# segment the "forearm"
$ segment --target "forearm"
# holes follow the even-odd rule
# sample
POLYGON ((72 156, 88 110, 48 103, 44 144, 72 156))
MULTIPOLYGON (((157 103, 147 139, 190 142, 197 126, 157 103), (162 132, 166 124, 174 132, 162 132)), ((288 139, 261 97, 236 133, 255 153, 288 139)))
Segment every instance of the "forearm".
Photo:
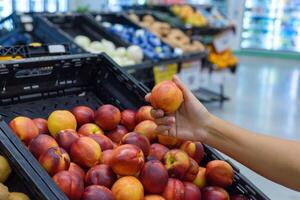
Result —
POLYGON ((249 132, 215 117, 216 116, 211 116, 210 122, 207 128, 208 132, 205 143, 217 149, 265 177, 269 179, 293 189, 300 191, 300 160, 299 155, 300 151, 300 147, 299 143, 291 141, 278 139, 249 132))

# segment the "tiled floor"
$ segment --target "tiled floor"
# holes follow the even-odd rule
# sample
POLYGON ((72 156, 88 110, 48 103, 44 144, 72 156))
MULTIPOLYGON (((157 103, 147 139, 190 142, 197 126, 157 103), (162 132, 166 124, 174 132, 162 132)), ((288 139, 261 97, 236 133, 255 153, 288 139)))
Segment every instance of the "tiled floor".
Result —
MULTIPOLYGON (((220 117, 244 128, 264 134, 300 141, 300 61, 285 60, 257 57, 240 57, 240 64, 236 75, 226 74, 225 91, 231 100, 223 105, 223 109, 215 105, 209 105, 207 106, 210 111, 220 117)), ((272 182, 258 175, 240 164, 236 164, 240 167, 242 173, 246 176, 268 196, 272 199, 277 200, 293 200, 300 199, 300 193, 288 189, 272 182)), ((295 159, 300 159, 299 155, 295 155, 295 159)))

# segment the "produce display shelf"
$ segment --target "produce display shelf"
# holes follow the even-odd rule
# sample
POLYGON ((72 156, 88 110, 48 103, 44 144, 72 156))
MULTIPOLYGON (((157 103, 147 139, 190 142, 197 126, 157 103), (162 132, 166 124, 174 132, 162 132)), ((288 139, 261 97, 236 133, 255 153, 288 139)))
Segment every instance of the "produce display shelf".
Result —
POLYGON ((228 30, 232 30, 235 31, 235 26, 231 25, 223 27, 216 27, 208 26, 195 27, 191 25, 183 23, 170 9, 170 6, 160 5, 149 5, 145 6, 124 6, 125 11, 126 10, 133 11, 137 10, 140 12, 150 11, 156 18, 162 21, 164 21, 170 24, 175 27, 180 29, 184 31, 189 35, 191 36, 216 35, 228 30), (171 21, 170 18, 174 18, 171 21))
POLYGON ((162 21, 164 21, 175 27, 176 27, 184 31, 190 31, 192 26, 191 26, 184 23, 166 6, 154 5, 135 5, 133 6, 123 6, 122 8, 126 11, 130 11, 147 12, 151 12, 153 16, 162 21))
POLYGON ((5 121, 5 117, 3 117, 0 112, 0 154, 6 158, 9 163, 12 170, 11 174, 8 178, 4 183, 8 188, 10 192, 22 192, 26 194, 31 200, 56 200, 60 199, 55 195, 51 189, 40 176, 35 170, 36 166, 29 162, 27 158, 23 153, 27 154, 27 151, 23 145, 20 141, 12 132, 5 121), (7 134, 11 134, 11 137, 7 137, 7 134), (15 146, 21 146, 21 149, 15 146))
MULTIPOLYGON (((2 132, 15 146, 11 148, 19 152, 28 162, 32 169, 31 173, 37 173, 40 177, 47 185, 49 190, 53 191, 61 199, 67 199, 63 196, 59 196, 61 192, 55 185, 50 176, 42 168, 33 156, 7 126, 8 122, 15 117, 21 115, 27 116, 32 118, 39 117, 47 117, 52 110, 63 109, 70 109, 77 105, 87 105, 94 109, 103 104, 109 103, 118 107, 122 110, 127 108, 136 109, 145 104, 144 97, 149 91, 146 87, 127 74, 119 67, 105 54, 97 55, 77 55, 57 56, 42 58, 33 58, 21 60, 7 61, 1 62, 5 73, 0 74, 1 80, 5 81, 5 90, 0 95, 0 113, 3 119, 0 124, 2 132), (23 74, 23 70, 37 72, 41 73, 30 74, 32 73, 23 74)), ((240 173, 238 168, 229 162, 232 166, 235 172, 233 185, 226 189, 232 194, 244 194, 252 200, 269 200, 266 196, 240 173)), ((205 157, 201 164, 205 165, 209 160, 219 159, 224 160, 223 157, 210 147, 206 146, 205 151, 205 157)), ((0 85, 2 89, 4 85, 0 85)))
POLYGON ((4 47, 0 47, 0 60, 10 59, 19 58, 28 58, 35 57, 48 56, 65 55, 69 54, 69 46, 64 44, 59 44, 57 45, 43 45, 39 46, 25 45, 18 46, 4 47))
MULTIPOLYGON (((97 12, 93 12, 89 14, 98 22, 98 24, 101 26, 106 30, 108 34, 111 34, 111 32, 106 28, 102 25, 102 22, 108 22, 112 24, 120 24, 129 26, 137 30, 138 29, 146 30, 143 27, 139 26, 139 25, 128 18, 125 13, 115 13, 109 12, 111 13, 97 12)), ((154 61, 161 61, 177 59, 181 55, 171 55, 173 56, 158 59, 154 61)), ((121 38, 117 35, 116 34, 112 34, 115 40, 118 40, 123 43, 129 45, 133 45, 128 41, 126 41, 121 38)), ((168 46, 171 50, 172 52, 176 51, 171 47, 167 44, 161 40, 160 40, 162 45, 164 45, 168 46)))
MULTIPOLYGON (((162 19, 153 14, 152 13, 151 11, 147 10, 142 10, 134 11, 132 10, 125 14, 125 16, 126 18, 134 23, 136 23, 133 20, 129 18, 127 14, 133 13, 138 16, 140 20, 146 15, 151 15, 155 20, 159 22, 163 22, 168 23, 168 22, 164 20, 166 19, 162 19)), ((204 55, 205 55, 205 51, 200 51, 196 52, 196 51, 194 52, 183 52, 182 56, 181 56, 183 60, 188 58, 194 58, 198 56, 201 58, 203 54, 204 55)), ((173 28, 179 28, 171 24, 169 25, 173 28)))
MULTIPOLYGON (((178 65, 179 61, 183 59, 183 57, 181 56, 177 56, 175 57, 165 58, 157 60, 151 60, 148 58, 150 60, 150 64, 141 66, 137 65, 138 66, 128 66, 124 67, 126 70, 136 78, 141 81, 147 86, 149 87, 153 87, 155 83, 154 78, 153 68, 156 66, 161 65, 172 63, 174 63, 178 65)), ((120 41, 118 42, 123 43, 128 46, 132 44, 127 41, 125 41, 118 36, 110 33, 106 28, 102 26, 101 22, 108 22, 114 24, 116 23, 130 26, 136 29, 143 29, 143 28, 125 16, 124 13, 105 13, 93 12, 88 14, 102 27, 106 30, 108 34, 112 35, 115 41, 120 41)))

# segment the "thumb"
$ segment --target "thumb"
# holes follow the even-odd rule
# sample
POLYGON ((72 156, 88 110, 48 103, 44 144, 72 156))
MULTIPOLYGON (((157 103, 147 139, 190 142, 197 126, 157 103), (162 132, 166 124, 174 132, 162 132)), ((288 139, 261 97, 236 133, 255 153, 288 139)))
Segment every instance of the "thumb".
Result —
POLYGON ((174 83, 180 88, 183 93, 184 98, 185 97, 188 97, 193 94, 191 92, 186 85, 177 77, 179 76, 174 75, 172 80, 173 80, 174 83))

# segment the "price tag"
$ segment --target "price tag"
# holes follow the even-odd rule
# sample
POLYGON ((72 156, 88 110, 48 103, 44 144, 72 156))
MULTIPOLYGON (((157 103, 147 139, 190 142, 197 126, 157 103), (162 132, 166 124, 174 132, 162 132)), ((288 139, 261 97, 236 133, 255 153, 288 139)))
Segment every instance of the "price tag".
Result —
POLYGON ((233 30, 230 29, 230 30, 225 31, 222 33, 215 36, 213 40, 213 44, 215 49, 217 53, 220 53, 226 50, 227 49, 231 48, 233 39, 234 39, 235 34, 233 30))
POLYGON ((174 74, 175 75, 177 73, 178 65, 177 63, 173 63, 171 64, 156 66, 155 65, 153 69, 155 84, 156 84, 162 81, 167 80, 171 80, 174 74))
POLYGON ((48 47, 49 53, 65 53, 66 51, 65 46, 63 45, 49 45, 48 47))
POLYGON ((192 61, 188 62, 182 63, 182 65, 180 73, 178 75, 181 80, 188 86, 190 90, 196 90, 200 87, 201 81, 201 72, 200 74, 201 62, 199 61, 192 61))

